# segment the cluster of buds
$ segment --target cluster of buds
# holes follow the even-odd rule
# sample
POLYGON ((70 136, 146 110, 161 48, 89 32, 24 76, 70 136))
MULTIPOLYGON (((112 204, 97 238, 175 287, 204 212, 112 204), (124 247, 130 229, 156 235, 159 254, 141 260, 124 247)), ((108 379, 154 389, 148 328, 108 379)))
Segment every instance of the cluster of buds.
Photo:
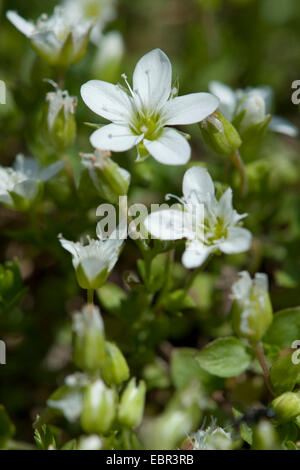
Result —
POLYGON ((85 387, 82 399, 82 408, 80 416, 81 425, 84 431, 91 434, 107 434, 116 423, 125 428, 134 428, 140 426, 143 416, 146 388, 143 380, 137 384, 134 378, 130 380, 123 390, 119 399, 115 386, 120 386, 129 379, 130 372, 125 358, 119 348, 113 343, 106 341, 103 322, 99 309, 91 304, 87 304, 80 312, 76 312, 73 318, 73 362, 81 369, 90 374, 91 379, 85 387))

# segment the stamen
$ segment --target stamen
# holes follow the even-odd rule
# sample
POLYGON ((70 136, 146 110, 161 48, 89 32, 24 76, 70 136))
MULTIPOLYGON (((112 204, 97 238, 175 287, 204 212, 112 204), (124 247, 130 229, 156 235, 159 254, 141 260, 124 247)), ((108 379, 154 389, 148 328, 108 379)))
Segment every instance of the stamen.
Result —
POLYGON ((132 96, 133 97, 134 97, 134 93, 127 79, 127 77, 125 73, 124 72, 121 76, 124 80, 132 96))
POLYGON ((180 202, 183 205, 185 205, 185 203, 184 199, 179 197, 176 195, 169 193, 167 195, 166 193, 165 200, 167 200, 168 201, 173 198, 180 202))

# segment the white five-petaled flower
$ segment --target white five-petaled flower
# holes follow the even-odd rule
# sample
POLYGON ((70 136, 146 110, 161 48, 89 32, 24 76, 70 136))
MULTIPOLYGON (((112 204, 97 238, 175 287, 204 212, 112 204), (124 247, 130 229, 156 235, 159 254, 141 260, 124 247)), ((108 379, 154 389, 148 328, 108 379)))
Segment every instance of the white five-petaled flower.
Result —
POLYGON ((133 76, 133 89, 128 83, 125 76, 123 76, 128 86, 129 94, 121 86, 98 80, 92 80, 84 84, 81 88, 81 94, 84 101, 89 108, 97 114, 113 122, 97 130, 91 136, 91 144, 96 148, 118 152, 127 150, 142 143, 148 153, 161 163, 171 165, 184 164, 189 160, 191 151, 189 144, 183 135, 175 129, 167 126, 196 123, 206 118, 217 109, 219 101, 216 97, 208 93, 195 93, 179 97, 173 97, 172 86, 172 69, 171 64, 166 54, 159 49, 155 49, 142 57, 136 65, 133 76))
POLYGON ((239 226, 239 221, 248 214, 239 214, 232 208, 232 191, 229 187, 218 200, 215 195, 213 182, 208 172, 203 168, 195 166, 186 171, 183 180, 183 197, 180 201, 182 205, 182 210, 170 209, 151 213, 146 219, 144 223, 147 229, 153 236, 163 239, 170 239, 170 233, 173 240, 187 238, 186 247, 182 259, 183 265, 187 268, 195 268, 202 265, 210 254, 219 251, 229 254, 244 252, 249 249, 251 241, 251 235, 250 231, 239 226), (203 207, 203 217, 201 222, 196 209, 203 207))
POLYGON ((102 286, 106 280, 116 263, 118 259, 123 241, 113 233, 109 238, 103 238, 100 231, 97 227, 97 233, 98 239, 92 239, 88 238, 85 245, 83 241, 77 242, 73 242, 65 239, 59 234, 59 240, 62 246, 72 254, 72 260, 79 285, 83 288, 88 289, 96 289, 102 286))
MULTIPOLYGON (((219 98, 220 102, 219 109, 226 119, 231 121, 244 110, 245 114, 241 122, 241 130, 252 125, 258 124, 264 120, 271 111, 273 99, 273 91, 271 87, 267 86, 262 86, 254 88, 250 87, 243 89, 234 90, 225 84, 217 81, 212 81, 209 85, 210 92, 219 98)), ((287 120, 278 116, 273 115, 269 123, 269 129, 273 131, 293 137, 298 136, 298 129, 291 123, 287 120)))
POLYGON ((64 162, 58 162, 46 167, 41 167, 38 161, 33 158, 18 154, 16 157, 13 167, 0 167, 0 201, 12 207, 15 206, 15 197, 21 198, 28 201, 33 201, 37 196, 39 192, 40 184, 48 180, 62 170, 64 166, 64 162))
POLYGON ((6 15, 10 22, 21 32, 30 39, 32 46, 41 56, 45 60, 52 65, 66 66, 76 62, 81 59, 84 54, 89 38, 90 32, 94 24, 94 21, 85 21, 76 20, 63 8, 58 6, 54 8, 53 16, 49 17, 45 14, 41 15, 35 23, 28 21, 23 18, 15 11, 8 11, 6 15))

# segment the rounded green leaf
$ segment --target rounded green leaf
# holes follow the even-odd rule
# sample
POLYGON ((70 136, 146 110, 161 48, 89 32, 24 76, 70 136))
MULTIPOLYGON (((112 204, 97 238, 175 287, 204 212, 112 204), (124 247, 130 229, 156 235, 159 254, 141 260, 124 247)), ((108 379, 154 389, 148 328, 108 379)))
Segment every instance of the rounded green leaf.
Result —
POLYGON ((300 339, 300 307, 296 307, 294 308, 286 309, 278 312, 274 316, 273 322, 269 329, 264 337, 264 342, 270 344, 278 346, 281 349, 290 348, 294 340, 300 339))
POLYGON ((238 375, 245 371, 251 362, 252 358, 247 345, 238 339, 233 337, 227 337, 218 339, 207 345, 196 357, 199 364, 203 369, 212 374, 221 377, 233 377, 238 375))

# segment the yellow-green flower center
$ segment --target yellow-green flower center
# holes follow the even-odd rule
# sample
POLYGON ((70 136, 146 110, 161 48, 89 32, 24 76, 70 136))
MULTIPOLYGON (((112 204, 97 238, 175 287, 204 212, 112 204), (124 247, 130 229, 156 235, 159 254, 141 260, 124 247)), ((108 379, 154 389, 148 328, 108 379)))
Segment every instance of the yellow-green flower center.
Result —
POLYGON ((144 134, 145 139, 154 140, 159 137, 162 131, 161 117, 159 114, 155 113, 150 114, 145 112, 140 113, 136 113, 131 121, 130 126, 131 129, 134 134, 139 135, 144 134))
POLYGON ((212 220, 207 220, 205 224, 204 231, 205 238, 208 244, 213 244, 214 241, 222 239, 227 237, 228 227, 228 225, 223 218, 217 216, 216 220, 210 221, 212 220))

